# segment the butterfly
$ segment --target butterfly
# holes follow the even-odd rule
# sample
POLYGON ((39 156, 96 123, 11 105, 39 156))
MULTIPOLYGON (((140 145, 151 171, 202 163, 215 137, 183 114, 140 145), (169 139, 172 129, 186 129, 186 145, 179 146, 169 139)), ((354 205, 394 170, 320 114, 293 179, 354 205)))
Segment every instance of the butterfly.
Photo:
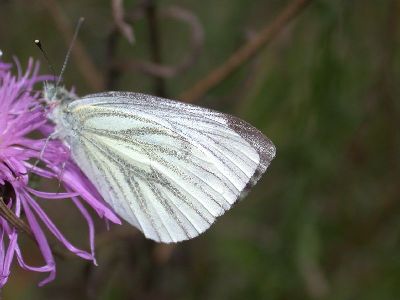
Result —
POLYGON ((70 148, 72 158, 97 189, 106 202, 124 219, 144 233, 147 238, 164 243, 177 242, 194 238, 206 230, 238 200, 245 196, 266 170, 276 153, 276 149, 272 142, 258 130, 239 118, 209 109, 148 95, 128 92, 109 92, 94 94, 79 98, 65 89, 50 84, 45 86, 44 95, 48 102, 53 104, 54 109, 50 112, 49 117, 56 125, 55 135, 59 138, 70 148))

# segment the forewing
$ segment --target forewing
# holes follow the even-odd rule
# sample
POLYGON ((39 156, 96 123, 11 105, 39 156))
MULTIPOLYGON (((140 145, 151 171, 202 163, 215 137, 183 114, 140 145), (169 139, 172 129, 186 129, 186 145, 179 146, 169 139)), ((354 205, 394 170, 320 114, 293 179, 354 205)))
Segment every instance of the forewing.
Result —
POLYGON ((74 141, 71 145, 73 157, 88 177, 96 186, 104 198, 120 216, 141 230, 147 237, 157 241, 168 242, 175 242, 193 238, 208 229, 215 219, 226 211, 256 183, 275 155, 275 148, 271 141, 255 128, 238 118, 195 106, 151 96, 133 93, 109 92, 101 94, 90 95, 72 103, 68 106, 69 121, 74 129, 74 141))

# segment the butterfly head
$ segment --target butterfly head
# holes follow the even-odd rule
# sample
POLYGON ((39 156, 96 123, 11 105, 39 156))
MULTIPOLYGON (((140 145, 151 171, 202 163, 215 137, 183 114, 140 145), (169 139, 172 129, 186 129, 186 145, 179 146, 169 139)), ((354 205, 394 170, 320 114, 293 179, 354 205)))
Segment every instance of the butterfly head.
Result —
POLYGON ((69 91, 63 87, 57 86, 49 83, 44 86, 44 90, 43 92, 44 98, 47 103, 47 104, 52 105, 61 103, 62 104, 66 104, 76 99, 77 99, 77 97, 73 92, 69 91))

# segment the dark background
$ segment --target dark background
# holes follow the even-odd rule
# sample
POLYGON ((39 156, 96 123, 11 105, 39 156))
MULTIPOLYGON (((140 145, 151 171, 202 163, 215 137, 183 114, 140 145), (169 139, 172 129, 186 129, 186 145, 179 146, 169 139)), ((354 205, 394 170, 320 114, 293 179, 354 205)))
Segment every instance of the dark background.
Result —
MULTIPOLYGON (((277 145, 277 156, 265 175, 245 200, 239 203, 204 234, 196 239, 173 246, 158 245, 144 239, 140 233, 128 225, 112 226, 109 232, 101 221, 97 222, 97 256, 99 267, 94 267, 77 258, 57 260, 57 280, 42 288, 36 287, 43 275, 22 270, 15 261, 11 277, 3 292, 4 299, 400 299, 400 222, 399 181, 400 177, 399 92, 399 51, 400 1, 329 0, 293 1, 304 4, 289 23, 283 22, 269 44, 262 47, 226 79, 215 81, 215 88, 207 89, 195 100, 190 88, 217 66, 224 64, 230 55, 256 38, 292 1, 196 0, 125 1, 125 15, 135 34, 136 42, 132 45, 116 31, 110 1, 0 0, 0 46, 7 61, 15 54, 24 66, 29 56, 41 60, 43 73, 49 72, 42 56, 32 41, 39 37, 58 72, 63 61, 74 25, 81 15, 86 18, 65 77, 65 86, 74 87, 80 95, 109 89, 135 91, 163 95, 170 98, 187 100, 239 116, 262 130, 277 145), (176 72, 155 67, 146 62, 159 62, 175 68, 188 54, 193 59, 176 72), (173 5, 190 21, 177 21, 177 12, 161 17, 173 5), (193 26, 197 37, 191 37, 193 26)), ((87 248, 87 230, 82 219, 70 202, 43 203, 47 212, 72 241, 87 248)), ((28 261, 39 264, 40 256, 32 243, 25 241, 23 248, 28 261)))

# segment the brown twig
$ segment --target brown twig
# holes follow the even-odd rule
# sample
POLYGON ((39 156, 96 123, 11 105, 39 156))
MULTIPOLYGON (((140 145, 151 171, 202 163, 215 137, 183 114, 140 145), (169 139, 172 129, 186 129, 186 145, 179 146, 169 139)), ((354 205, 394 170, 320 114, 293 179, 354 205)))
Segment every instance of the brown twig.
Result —
POLYGON ((30 237, 34 239, 34 237, 29 227, 24 221, 17 217, 13 211, 5 204, 3 197, 0 196, 0 216, 2 217, 9 222, 12 226, 28 235, 30 237))
POLYGON ((117 28, 112 28, 107 37, 106 48, 106 61, 107 63, 105 75, 105 86, 106 90, 113 90, 116 88, 117 82, 121 75, 120 70, 114 66, 111 62, 115 59, 117 51, 118 41, 120 36, 119 32, 117 28))
POLYGON ((127 39, 129 43, 133 44, 135 40, 134 33, 132 28, 129 24, 125 22, 124 16, 125 16, 123 4, 123 0, 112 0, 111 2, 112 14, 114 21, 115 24, 120 33, 127 39))
MULTIPOLYGON (((97 91, 103 90, 104 86, 102 77, 92 61, 90 57, 85 50, 82 44, 79 40, 77 40, 72 50, 72 54, 74 58, 77 62, 77 66, 83 77, 91 88, 97 91)), ((57 27, 64 39, 65 43, 69 46, 73 35, 73 31, 67 18, 62 11, 58 4, 55 0, 41 0, 42 5, 47 9, 50 15, 53 19, 57 27)))
POLYGON ((269 42, 294 18, 301 12, 303 11, 306 6, 312 2, 312 0, 293 0, 272 22, 272 23, 263 28, 259 34, 235 52, 221 65, 209 73, 192 87, 182 93, 179 98, 187 102, 194 102, 204 96, 208 91, 216 86, 230 75, 243 64, 248 61, 250 57, 257 53, 261 48, 269 42))
MULTIPOLYGON (((159 32, 158 23, 157 8, 154 0, 145 0, 145 10, 149 31, 149 42, 152 62, 153 61, 155 64, 160 65, 162 61, 161 56, 161 41, 159 32)), ((165 80, 161 77, 157 76, 154 78, 155 86, 155 92, 157 96, 166 97, 166 93, 165 80)))
MULTIPOLYGON (((16 216, 14 212, 8 207, 4 201, 3 197, 0 196, 0 216, 4 218, 7 221, 15 228, 21 232, 25 233, 26 235, 36 243, 37 243, 37 241, 29 226, 20 218, 16 216)), ((52 244, 49 245, 53 253, 58 257, 62 259, 70 258, 74 256, 68 252, 64 251, 56 246, 52 244)))
MULTIPOLYGON (((118 69, 122 71, 126 71, 139 70, 152 76, 164 78, 171 78, 183 73, 195 63, 203 47, 204 35, 202 26, 196 16, 189 11, 179 7, 173 6, 160 11, 159 16, 165 18, 170 18, 182 21, 189 26, 191 39, 190 42, 190 50, 179 63, 173 66, 163 65, 147 61, 137 60, 129 59, 131 60, 121 60, 115 61, 113 65, 118 69)), ((136 21, 144 16, 140 11, 135 11, 134 14, 130 14, 128 17, 131 22, 136 21)))

